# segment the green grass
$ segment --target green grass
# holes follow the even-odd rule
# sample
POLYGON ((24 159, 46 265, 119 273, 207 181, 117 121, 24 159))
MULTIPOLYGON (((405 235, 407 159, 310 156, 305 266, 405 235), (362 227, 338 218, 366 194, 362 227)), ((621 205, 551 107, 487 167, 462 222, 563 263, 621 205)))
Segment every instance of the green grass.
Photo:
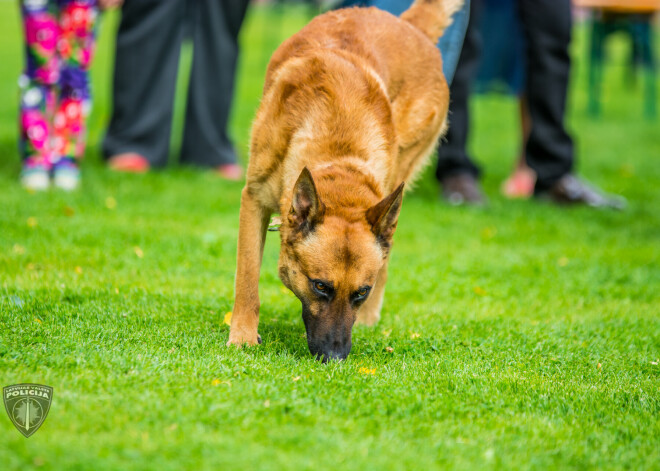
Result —
MULTIPOLYGON (((492 200, 488 210, 454 209, 441 204, 430 172, 406 199, 397 234, 382 322, 376 328, 355 328, 353 353, 346 362, 321 365, 308 355, 298 301, 282 288, 276 274, 278 236, 269 234, 261 280, 261 347, 246 350, 226 349, 228 330, 222 318, 231 309, 240 184, 222 182, 202 170, 175 168, 144 176, 112 175, 101 166, 98 147, 108 115, 114 17, 105 17, 94 72, 96 103, 81 192, 28 194, 19 187, 16 147, 16 80, 21 64, 18 18, 14 1, 0 3, 0 283, 0 386, 31 381, 54 386, 54 401, 46 422, 34 436, 26 440, 0 412, 0 466, 3 470, 366 469, 660 469, 660 180, 660 136, 657 123, 643 121, 641 91, 623 86, 623 43, 618 39, 606 77, 603 118, 596 122, 586 118, 585 31, 578 30, 569 122, 577 137, 580 172, 598 185, 626 196, 631 204, 627 212, 604 212, 501 199, 497 189, 517 155, 516 104, 510 97, 479 97, 475 102, 474 152, 486 166, 485 187, 492 200)), ((243 55, 232 130, 243 156, 267 58, 279 40, 305 22, 303 12, 294 9, 279 26, 267 12, 253 11, 243 35, 243 55)))

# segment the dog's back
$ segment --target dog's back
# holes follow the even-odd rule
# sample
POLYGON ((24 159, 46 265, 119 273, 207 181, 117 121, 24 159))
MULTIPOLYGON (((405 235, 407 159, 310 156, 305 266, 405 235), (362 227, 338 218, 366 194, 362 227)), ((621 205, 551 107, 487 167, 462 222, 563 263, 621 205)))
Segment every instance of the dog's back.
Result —
POLYGON ((449 98, 447 85, 442 73, 442 59, 435 45, 437 37, 449 23, 450 10, 444 4, 456 6, 456 0, 421 0, 399 18, 375 8, 350 8, 321 15, 281 45, 272 57, 267 73, 262 106, 254 126, 248 182, 264 183, 268 180, 270 198, 268 204, 275 210, 282 193, 298 176, 303 166, 315 164, 314 159, 340 158, 342 153, 355 158, 363 155, 363 163, 370 168, 383 192, 391 191, 400 181, 410 181, 425 162, 424 157, 432 152, 439 136, 444 130, 449 98), (290 152, 312 129, 314 134, 313 142, 305 142, 305 151, 290 152), (259 156, 264 146, 270 146, 268 156, 259 156), (289 157, 289 165, 280 165, 280 161, 289 157), (263 158, 277 160, 264 163, 263 158), (293 161, 296 156, 301 157, 299 162, 293 161))

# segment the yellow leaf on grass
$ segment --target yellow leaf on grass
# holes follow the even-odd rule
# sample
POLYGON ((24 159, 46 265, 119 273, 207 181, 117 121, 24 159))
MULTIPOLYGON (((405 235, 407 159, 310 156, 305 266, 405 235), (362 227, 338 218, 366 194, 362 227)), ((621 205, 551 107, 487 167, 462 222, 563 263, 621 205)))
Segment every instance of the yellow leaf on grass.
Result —
POLYGON ((13 252, 17 254, 21 255, 25 253, 25 248, 22 246, 18 244, 14 244, 13 248, 13 252))
POLYGON ((361 374, 368 375, 375 375, 376 371, 376 368, 369 369, 369 368, 362 367, 359 369, 359 373, 361 374))
POLYGON ((27 223, 28 227, 33 228, 37 227, 38 223, 37 219, 34 217, 28 217, 27 219, 27 223))
POLYGON ((567 257, 563 256, 558 259, 557 263, 560 267, 564 267, 568 265, 569 264, 569 260, 567 257))
POLYGON ((229 327, 231 324, 232 312, 230 311, 226 313, 224 317, 224 324, 228 325, 229 327))
POLYGON ((478 286, 475 286, 473 289, 474 293, 480 296, 484 296, 487 294, 485 290, 482 288, 478 286))
POLYGON ((111 196, 108 196, 105 200, 105 204, 106 208, 112 210, 116 209, 117 205, 116 199, 111 196))
POLYGON ((134 251, 137 257, 139 258, 143 258, 144 256, 144 254, 142 250, 139 246, 135 246, 134 249, 134 251))
POLYGON ((489 240, 493 238, 494 238, 497 233, 497 228, 492 226, 490 226, 483 229, 482 228, 481 234, 481 238, 485 240, 489 240))
POLYGON ((84 272, 83 271, 82 267, 78 266, 76 266, 74 270, 78 275, 80 275, 84 272))
POLYGON ((217 387, 218 386, 222 383, 221 382, 218 378, 212 380, 212 385, 217 387))

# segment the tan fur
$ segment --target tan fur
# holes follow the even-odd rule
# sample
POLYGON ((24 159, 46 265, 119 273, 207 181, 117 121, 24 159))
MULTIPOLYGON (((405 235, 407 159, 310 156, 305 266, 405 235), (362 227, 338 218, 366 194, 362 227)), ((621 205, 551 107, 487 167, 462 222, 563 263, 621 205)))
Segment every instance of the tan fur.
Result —
POLYGON ((400 182, 410 183, 432 152, 440 135, 445 131, 449 96, 435 40, 450 23, 450 17, 460 4, 458 0, 419 0, 399 18, 374 8, 341 10, 321 15, 281 45, 272 58, 268 68, 262 102, 253 127, 250 160, 241 202, 235 302, 228 344, 258 343, 257 329, 259 312, 258 281, 267 224, 272 212, 282 214, 280 268, 280 279, 302 300, 309 335, 332 335, 332 329, 350 329, 357 317, 369 325, 379 319, 392 235, 400 207, 401 194, 394 190, 400 182), (328 280, 335 287, 332 301, 320 299, 311 291, 310 280, 328 280), (360 306, 349 301, 362 286, 372 287, 368 299, 360 306), (316 330, 310 334, 309 319, 316 330))

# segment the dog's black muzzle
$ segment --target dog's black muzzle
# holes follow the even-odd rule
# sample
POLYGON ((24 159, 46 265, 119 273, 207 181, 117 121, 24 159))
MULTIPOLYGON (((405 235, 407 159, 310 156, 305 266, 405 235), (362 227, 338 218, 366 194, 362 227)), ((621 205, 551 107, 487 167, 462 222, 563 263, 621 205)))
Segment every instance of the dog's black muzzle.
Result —
POLYGON ((319 360, 326 362, 330 360, 345 360, 351 351, 351 335, 352 323, 346 323, 340 318, 336 321, 326 316, 314 316, 310 312, 303 308, 303 318, 306 329, 308 346, 311 353, 319 360))

